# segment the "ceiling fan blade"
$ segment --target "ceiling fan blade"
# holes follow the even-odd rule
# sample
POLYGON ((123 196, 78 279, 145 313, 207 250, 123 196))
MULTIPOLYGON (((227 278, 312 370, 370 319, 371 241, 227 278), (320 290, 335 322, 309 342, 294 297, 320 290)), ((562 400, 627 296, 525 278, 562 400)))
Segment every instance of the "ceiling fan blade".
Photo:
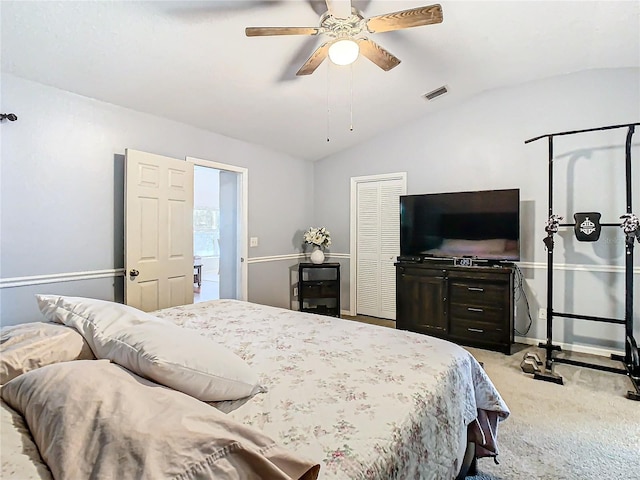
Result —
POLYGON ((320 29, 315 27, 246 27, 245 32, 246 36, 250 37, 255 36, 264 36, 287 35, 317 35, 320 31, 320 29))
POLYGON ((362 38, 357 41, 360 48, 360 53, 385 71, 388 71, 397 66, 402 61, 374 42, 366 38, 362 38))
POLYGON ((288 59, 285 66, 281 71, 277 82, 288 82, 298 78, 296 74, 302 64, 304 64, 311 54, 317 47, 321 43, 317 37, 309 36, 300 41, 295 53, 290 57, 288 59))
POLYGON ((295 74, 299 76, 304 75, 308 75, 314 72, 317 68, 324 60, 328 56, 328 52, 330 44, 330 42, 326 42, 316 49, 302 67, 298 70, 299 71, 295 74))
POLYGON ((420 26, 440 23, 443 21, 443 17, 441 5, 437 4, 429 6, 420 7, 392 13, 372 17, 367 20, 367 29, 372 33, 376 33, 396 30, 420 26))

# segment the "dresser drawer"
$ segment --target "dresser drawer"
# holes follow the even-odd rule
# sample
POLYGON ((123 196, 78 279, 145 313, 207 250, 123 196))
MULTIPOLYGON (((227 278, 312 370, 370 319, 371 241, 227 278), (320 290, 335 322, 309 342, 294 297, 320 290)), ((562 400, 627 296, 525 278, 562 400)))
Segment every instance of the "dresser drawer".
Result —
POLYGON ((501 308, 488 307, 484 306, 452 304, 450 307, 450 320, 452 325, 461 320, 472 322, 480 322, 493 325, 493 327, 502 325, 504 322, 504 310, 501 308))
POLYGON ((501 328, 497 328, 494 324, 484 324, 476 322, 458 320, 450 327, 450 335, 464 340, 468 340, 474 342, 501 342, 505 340, 505 333, 501 328))
POLYGON ((456 304, 503 307, 505 300, 505 285, 492 284, 480 281, 476 282, 461 282, 454 280, 450 280, 450 303, 456 304))

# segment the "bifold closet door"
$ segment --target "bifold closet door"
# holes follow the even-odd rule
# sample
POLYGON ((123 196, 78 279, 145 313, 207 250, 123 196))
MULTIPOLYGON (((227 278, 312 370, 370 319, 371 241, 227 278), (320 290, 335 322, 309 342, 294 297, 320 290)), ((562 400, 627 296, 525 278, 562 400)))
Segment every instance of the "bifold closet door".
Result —
POLYGON ((357 183, 356 230, 356 313, 358 314, 395 320, 396 308, 395 262, 399 253, 399 197, 406 193, 405 181, 399 179, 391 179, 357 183))

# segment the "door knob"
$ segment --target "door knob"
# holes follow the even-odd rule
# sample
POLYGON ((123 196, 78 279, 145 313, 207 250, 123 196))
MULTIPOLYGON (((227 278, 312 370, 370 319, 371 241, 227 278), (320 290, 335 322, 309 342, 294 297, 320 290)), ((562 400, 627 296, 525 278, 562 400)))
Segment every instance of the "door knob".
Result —
POLYGON ((135 279, 139 274, 139 271, 135 269, 131 269, 129 273, 130 277, 131 280, 135 279))

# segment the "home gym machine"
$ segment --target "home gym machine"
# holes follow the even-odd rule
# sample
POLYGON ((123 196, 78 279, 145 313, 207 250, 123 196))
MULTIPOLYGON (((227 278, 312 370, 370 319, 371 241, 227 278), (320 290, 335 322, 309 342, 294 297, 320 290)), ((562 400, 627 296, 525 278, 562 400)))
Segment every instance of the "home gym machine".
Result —
POLYGON ((543 138, 548 138, 548 218, 545 228, 546 236, 543 240, 547 251, 547 321, 546 326, 547 334, 546 343, 541 342, 538 346, 546 350, 545 371, 538 367, 542 362, 531 354, 529 359, 525 356, 522 367, 525 372, 534 374, 534 379, 563 384, 563 378, 553 372, 554 363, 562 363, 627 375, 635 389, 627 392, 627 398, 640 401, 640 356, 637 343, 633 335, 633 263, 634 241, 640 242, 640 223, 638 218, 632 211, 631 142, 635 129, 640 123, 633 123, 542 135, 525 141, 525 145, 543 138), (553 165, 554 161, 553 144, 554 137, 558 136, 622 128, 627 128, 625 156, 626 162, 626 213, 621 216, 619 223, 600 223, 600 212, 583 212, 574 214, 574 223, 560 223, 564 218, 553 213, 553 165), (573 227, 578 241, 597 241, 602 227, 613 227, 621 227, 625 235, 625 311, 624 320, 618 319, 558 312, 553 310, 553 263, 554 235, 560 227, 573 227), (571 359, 554 357, 554 352, 560 352, 562 347, 553 344, 552 329, 554 316, 624 325, 625 329, 625 356, 611 354, 611 358, 624 364, 624 368, 618 368, 584 362, 571 359))

